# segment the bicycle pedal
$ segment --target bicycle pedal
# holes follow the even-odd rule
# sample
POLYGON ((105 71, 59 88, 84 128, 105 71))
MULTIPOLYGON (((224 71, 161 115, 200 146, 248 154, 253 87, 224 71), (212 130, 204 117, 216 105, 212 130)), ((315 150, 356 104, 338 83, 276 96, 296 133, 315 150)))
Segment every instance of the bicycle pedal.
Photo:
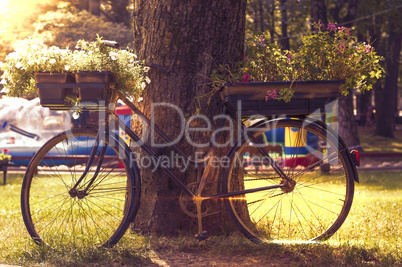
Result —
POLYGON ((198 241, 202 241, 207 239, 209 236, 206 231, 202 231, 204 232, 195 235, 195 237, 198 241))

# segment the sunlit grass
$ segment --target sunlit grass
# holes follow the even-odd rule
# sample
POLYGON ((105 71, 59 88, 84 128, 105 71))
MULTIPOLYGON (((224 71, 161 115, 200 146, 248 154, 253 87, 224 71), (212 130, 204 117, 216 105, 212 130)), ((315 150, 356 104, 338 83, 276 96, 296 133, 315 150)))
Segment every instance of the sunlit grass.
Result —
MULTIPOLYGON (((80 243, 84 246, 89 244, 100 245, 106 241, 118 228, 123 219, 125 212, 127 177, 111 174, 104 177, 100 175, 96 181, 89 188, 87 196, 81 197, 71 197, 69 191, 74 185, 79 177, 74 177, 66 174, 43 173, 35 175, 31 184, 29 197, 31 217, 37 232, 45 243, 51 245, 56 243, 68 246, 72 244, 80 243)), ((83 189, 89 185, 89 176, 85 177, 81 184, 83 189)))
POLYGON ((365 152, 397 152, 402 153, 402 130, 400 129, 395 130, 394 134, 396 135, 394 139, 377 136, 374 136, 375 127, 370 128, 366 127, 359 127, 359 136, 361 144, 365 152))
MULTIPOLYGON (((319 170, 305 174, 297 179, 296 187, 290 194, 285 194, 280 188, 268 191, 263 191, 246 195, 246 199, 248 204, 248 214, 251 218, 252 224, 247 227, 255 227, 269 240, 281 241, 285 242, 292 241, 307 241, 321 234, 333 224, 340 213, 345 199, 346 189, 345 177, 343 173, 336 172, 332 174, 321 175, 321 172, 319 170)), ((249 174, 244 178, 245 182, 245 189, 249 189, 263 187, 269 185, 271 180, 262 180, 255 176, 249 174)), ((242 200, 240 200, 239 213, 243 213, 242 200)))
POLYGON ((402 262, 402 224, 400 217, 402 210, 402 174, 397 172, 379 173, 360 173, 361 184, 356 184, 354 201, 348 217, 345 222, 335 235, 329 241, 315 244, 274 244, 270 243, 257 245, 252 243, 240 235, 235 233, 230 236, 213 236, 203 242, 196 241, 193 236, 185 233, 177 237, 144 237, 128 232, 118 244, 112 249, 102 249, 91 246, 63 246, 56 243, 51 246, 40 247, 34 244, 25 229, 21 216, 19 203, 22 175, 8 174, 7 185, 0 187, 0 263, 35 266, 152 266, 151 258, 155 255, 159 255, 162 260, 167 260, 167 256, 176 253, 192 253, 192 255, 207 255, 217 257, 225 257, 239 261, 242 257, 275 262, 287 259, 285 263, 298 266, 329 266, 352 265, 400 266, 402 262))

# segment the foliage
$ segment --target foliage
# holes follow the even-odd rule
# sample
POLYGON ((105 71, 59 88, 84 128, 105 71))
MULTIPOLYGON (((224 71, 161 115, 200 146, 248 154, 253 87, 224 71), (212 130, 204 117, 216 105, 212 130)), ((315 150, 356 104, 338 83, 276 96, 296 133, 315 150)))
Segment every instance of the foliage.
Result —
POLYGON ((128 46, 133 40, 133 34, 131 29, 123 24, 115 23, 108 21, 104 16, 94 16, 85 10, 79 11, 73 9, 59 9, 56 11, 52 11, 40 16, 38 20, 35 24, 35 32, 33 37, 44 40, 45 44, 54 45, 61 47, 74 47, 78 40, 82 39, 89 40, 94 40, 98 34, 106 39, 113 40, 118 40, 120 44, 124 47, 128 46))
MULTIPOLYGON (((323 25, 319 25, 317 32, 301 38, 303 43, 297 51, 282 50, 274 43, 269 42, 268 35, 258 34, 247 40, 247 52, 243 61, 237 64, 241 66, 229 71, 221 66, 211 75, 213 89, 217 91, 223 82, 242 82, 259 81, 263 82, 276 81, 290 81, 345 80, 342 93, 347 95, 350 89, 358 87, 362 92, 372 89, 373 84, 381 77, 384 71, 380 64, 381 59, 369 44, 357 42, 356 38, 350 35, 350 29, 343 27, 337 27, 333 24, 328 24, 326 31, 322 29, 323 25)), ((278 99, 289 101, 294 91, 290 88, 280 91, 278 99)))
POLYGON ((4 91, 11 96, 16 96, 20 97, 36 91, 34 77, 34 72, 59 72, 98 71, 111 71, 116 79, 114 86, 123 92, 129 97, 138 96, 150 80, 144 75, 148 68, 144 66, 144 62, 136 60, 137 56, 132 52, 128 50, 120 50, 107 46, 103 43, 100 37, 94 42, 89 42, 82 40, 78 42, 76 48, 81 50, 61 49, 55 46, 49 47, 37 40, 32 38, 24 40, 18 48, 7 56, 5 61, 2 65, 5 78, 1 81, 4 85, 4 91))
POLYGON ((73 51, 70 71, 76 72, 79 71, 111 71, 115 78, 117 88, 126 94, 127 97, 131 97, 140 95, 146 85, 150 80, 145 74, 150 68, 145 66, 143 61, 137 60, 137 55, 129 50, 120 50, 107 46, 103 43, 101 38, 98 37, 97 41, 93 42, 89 42, 82 40, 78 41, 76 48, 80 50, 73 51))
POLYGON ((68 66, 71 62, 71 58, 72 52, 67 49, 61 49, 57 47, 48 47, 40 41, 32 38, 28 38, 20 42, 17 46, 16 50, 6 56, 5 62, 1 64, 1 68, 4 72, 4 77, 1 82, 4 86, 3 92, 5 92, 10 96, 20 97, 35 92, 34 72, 61 72, 68 70, 68 66))
POLYGON ((299 70, 298 79, 303 80, 345 80, 343 87, 343 93, 347 95, 350 89, 358 87, 362 92, 372 89, 373 84, 381 77, 384 71, 380 64, 381 58, 369 44, 357 42, 357 39, 350 34, 350 29, 343 27, 336 27, 335 24, 329 24, 323 32, 324 25, 317 25, 317 33, 308 36, 302 37, 303 44, 295 55, 295 59, 293 63, 296 69, 299 70))

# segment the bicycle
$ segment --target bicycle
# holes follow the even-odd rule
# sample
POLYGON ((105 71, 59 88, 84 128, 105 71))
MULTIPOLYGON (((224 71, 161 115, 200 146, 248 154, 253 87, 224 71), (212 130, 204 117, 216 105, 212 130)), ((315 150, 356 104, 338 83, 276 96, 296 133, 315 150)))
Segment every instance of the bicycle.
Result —
MULTIPOLYGON (((310 242, 327 240, 337 231, 346 219, 352 204, 355 181, 358 181, 356 157, 349 150, 337 133, 321 121, 308 118, 306 111, 286 117, 272 118, 276 111, 270 110, 268 117, 251 117, 257 113, 264 116, 264 112, 250 111, 250 104, 237 102, 249 98, 242 96, 237 98, 230 94, 230 88, 239 88, 229 84, 221 89, 224 116, 228 115, 241 126, 241 135, 226 155, 229 165, 220 168, 218 175, 218 193, 212 195, 204 194, 211 162, 209 157, 194 161, 174 143, 171 148, 193 164, 202 164, 206 166, 197 184, 186 185, 167 167, 159 166, 183 191, 179 202, 185 213, 198 219, 198 239, 203 241, 207 236, 202 227, 202 218, 209 214, 201 207, 205 200, 223 200, 230 216, 242 234, 255 243, 266 242, 310 242), (238 108, 246 112, 241 117, 237 116, 238 108), (193 209, 186 208, 189 203, 193 205, 193 209)), ((114 112, 119 99, 123 102, 166 142, 172 142, 163 132, 132 103, 118 91, 109 91, 110 102, 103 108, 107 115, 103 123, 97 128, 78 128, 63 132, 47 141, 33 157, 27 169, 22 186, 21 203, 23 219, 29 233, 37 244, 50 244, 56 240, 65 245, 79 243, 110 247, 119 241, 134 219, 140 205, 141 181, 138 163, 129 146, 114 132, 110 130, 112 123, 124 130, 134 143, 153 159, 157 160, 159 156, 153 149, 142 141, 114 112)), ((322 94, 320 100, 319 107, 340 95, 322 94)), ((66 84, 75 88, 83 84, 66 84)), ((253 101, 261 98, 254 96, 253 101)))

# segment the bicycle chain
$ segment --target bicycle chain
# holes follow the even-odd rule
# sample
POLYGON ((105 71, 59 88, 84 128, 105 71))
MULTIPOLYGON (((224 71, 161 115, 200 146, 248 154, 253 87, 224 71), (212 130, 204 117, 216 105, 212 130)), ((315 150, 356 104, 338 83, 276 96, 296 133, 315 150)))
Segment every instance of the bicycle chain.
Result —
POLYGON ((245 181, 251 181, 266 180, 270 180, 281 179, 281 177, 270 177, 266 178, 260 178, 248 179, 243 180, 245 181))

